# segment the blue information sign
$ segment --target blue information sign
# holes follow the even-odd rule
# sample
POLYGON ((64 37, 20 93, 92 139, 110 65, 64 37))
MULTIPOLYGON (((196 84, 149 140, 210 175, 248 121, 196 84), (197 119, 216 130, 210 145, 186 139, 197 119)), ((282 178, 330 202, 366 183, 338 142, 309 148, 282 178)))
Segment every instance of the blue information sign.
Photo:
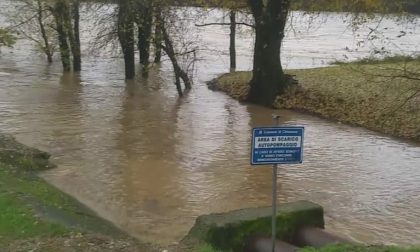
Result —
POLYGON ((254 128, 252 132, 251 164, 254 165, 281 164, 291 164, 302 163, 303 159, 303 149, 304 127, 264 127, 262 128, 254 128))

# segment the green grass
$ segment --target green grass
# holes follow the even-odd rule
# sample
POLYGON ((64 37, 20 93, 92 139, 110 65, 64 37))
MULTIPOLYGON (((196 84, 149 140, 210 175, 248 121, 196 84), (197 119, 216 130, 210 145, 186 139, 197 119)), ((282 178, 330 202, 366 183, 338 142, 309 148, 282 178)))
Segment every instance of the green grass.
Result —
POLYGON ((244 71, 239 71, 237 72, 224 74, 215 81, 211 81, 215 84, 215 89, 225 92, 233 98, 242 101, 246 100, 249 90, 249 86, 248 84, 252 77, 252 72, 244 71))
MULTIPOLYGON (((65 193, 50 185, 35 175, 31 168, 26 167, 25 169, 19 168, 11 164, 5 164, 0 162, 0 247, 6 245, 11 241, 30 238, 40 239, 53 237, 58 238, 80 232, 85 233, 95 233, 107 235, 118 238, 126 237, 126 235, 106 221, 98 217, 90 210, 65 193)), ((16 162, 21 165, 20 158, 17 158, 16 162)))
POLYGON ((420 81, 415 79, 420 72, 420 61, 415 59, 408 61, 399 61, 395 58, 390 58, 383 62, 365 63, 360 62, 345 64, 335 67, 288 71, 295 75, 304 91, 294 97, 285 97, 277 103, 278 107, 292 108, 312 112, 321 116, 364 127, 391 135, 413 139, 420 141, 420 81), (414 79, 398 77, 408 75, 414 79))
POLYGON ((53 192, 48 196, 43 192, 47 189, 36 182, 31 183, 17 177, 10 171, 6 165, 0 163, 0 243, 4 243, 16 239, 21 239, 38 236, 48 237, 50 236, 61 235, 69 231, 69 229, 61 225, 45 221, 37 217, 34 213, 32 207, 25 202, 25 197, 40 195, 44 195, 44 199, 46 200, 50 197, 56 197, 53 192))
POLYGON ((322 248, 318 249, 312 248, 307 248, 301 249, 297 252, 419 252, 420 248, 404 248, 388 246, 378 246, 348 245, 332 245, 322 248))
MULTIPOLYGON (((312 113, 322 117, 354 125, 365 127, 369 129, 391 135, 420 141, 420 58, 415 58, 397 56, 388 58, 381 61, 372 59, 367 59, 335 66, 314 69, 288 70, 287 73, 295 76, 299 84, 298 88, 290 89, 285 95, 279 96, 274 104, 275 107, 290 109, 312 113)), ((249 81, 252 76, 252 72, 237 72, 223 75, 217 79, 216 89, 223 91, 238 100, 245 100, 249 91, 249 81)))
POLYGON ((202 245, 195 251, 200 252, 221 252, 223 251, 217 250, 215 250, 212 246, 208 244, 203 244, 205 245, 202 245))

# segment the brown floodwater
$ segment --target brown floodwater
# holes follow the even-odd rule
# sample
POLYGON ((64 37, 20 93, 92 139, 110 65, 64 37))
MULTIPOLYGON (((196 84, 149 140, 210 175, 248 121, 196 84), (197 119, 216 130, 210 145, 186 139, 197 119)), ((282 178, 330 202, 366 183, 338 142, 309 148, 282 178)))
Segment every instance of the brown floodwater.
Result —
MULTIPOLYGON (((279 203, 303 199, 313 201, 325 207, 327 228, 357 241, 372 243, 420 244, 420 144, 393 138, 361 128, 349 126, 290 111, 275 111, 254 105, 242 104, 221 93, 209 91, 203 83, 229 68, 226 55, 217 54, 210 50, 201 52, 193 90, 180 100, 177 96, 168 62, 153 67, 148 79, 139 78, 130 82, 124 81, 122 59, 106 55, 84 58, 83 70, 80 75, 62 74, 58 61, 49 67, 27 42, 20 42, 13 51, 3 50, 0 60, 0 131, 13 134, 22 142, 50 152, 58 168, 42 173, 46 180, 73 196, 124 230, 143 240, 164 244, 176 243, 187 233, 199 215, 242 208, 271 205, 271 167, 250 167, 249 162, 251 127, 271 125, 271 113, 280 113, 283 125, 300 125, 306 127, 304 164, 281 166, 278 176, 279 203)), ((342 14, 331 14, 324 26, 307 33, 290 35, 284 47, 288 49, 285 59, 289 68, 325 66, 331 59, 349 51, 344 48, 355 43, 345 25, 336 21, 342 14)), ((222 28, 209 28, 201 31, 203 44, 226 53, 228 31, 222 28)), ((239 69, 249 69, 251 62, 251 40, 245 32, 238 41, 239 69)), ((408 50, 416 51, 416 44, 409 41, 419 41, 419 35, 415 34, 403 41, 408 50)), ((353 58, 366 55, 367 49, 350 53, 353 58)))

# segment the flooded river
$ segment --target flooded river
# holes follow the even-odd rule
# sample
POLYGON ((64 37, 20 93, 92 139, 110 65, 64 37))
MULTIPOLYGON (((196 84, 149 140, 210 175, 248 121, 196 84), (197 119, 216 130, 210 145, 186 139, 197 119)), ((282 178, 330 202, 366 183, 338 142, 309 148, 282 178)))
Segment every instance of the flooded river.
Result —
MULTIPOLYGON (((228 53, 228 30, 221 27, 201 28, 202 42, 210 50, 199 52, 202 58, 197 67, 197 79, 192 91, 182 99, 178 99, 168 61, 152 68, 149 79, 141 79, 131 82, 123 81, 123 59, 110 56, 84 57, 83 72, 79 75, 62 75, 59 61, 50 66, 26 42, 20 42, 13 51, 3 50, 0 61, 0 131, 14 134, 22 142, 50 152, 58 168, 41 174, 51 183, 72 195, 127 232, 144 240, 164 244, 174 243, 185 235, 198 215, 241 208, 271 205, 271 167, 250 167, 249 161, 251 127, 270 125, 272 110, 258 106, 241 104, 221 93, 209 91, 204 82, 228 70, 228 60, 226 55, 215 54, 211 48, 228 53)), ((278 175, 279 203, 303 199, 314 201, 325 207, 327 228, 357 241, 375 243, 420 244, 420 145, 378 134, 361 128, 344 125, 289 111, 278 111, 284 125, 302 125, 306 127, 305 146, 305 161, 302 165, 282 166, 278 175)), ((342 22, 343 14, 329 14, 318 28, 307 30, 299 21, 295 24, 303 33, 290 32, 285 44, 285 65, 289 68, 307 68, 323 66, 335 58, 342 59, 344 54, 351 58, 366 56, 369 48, 351 51, 357 43, 347 25, 342 22)), ((239 69, 250 69, 253 39, 245 32, 238 38, 239 69)), ((407 52, 415 52, 418 48, 419 34, 414 33, 402 38, 400 46, 407 52)), ((387 20, 389 36, 398 36, 399 28, 387 20)), ((87 41, 86 32, 82 41, 87 41)), ((393 50, 398 53, 397 45, 393 50)))

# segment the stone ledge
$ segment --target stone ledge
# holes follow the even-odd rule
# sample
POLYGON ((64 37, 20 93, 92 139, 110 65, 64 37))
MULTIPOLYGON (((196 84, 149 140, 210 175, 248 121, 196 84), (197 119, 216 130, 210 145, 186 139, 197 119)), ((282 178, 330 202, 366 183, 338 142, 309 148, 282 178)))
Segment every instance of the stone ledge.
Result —
MULTIPOLYGON (((255 236, 269 236, 271 233, 271 207, 263 207, 259 208, 253 208, 237 210, 225 213, 212 214, 198 217, 195 224, 183 241, 184 243, 194 244, 207 243, 211 245, 216 249, 224 251, 242 251, 248 239, 255 236)), ((299 201, 297 202, 282 204, 278 205, 277 214, 277 239, 283 240, 289 242, 293 242, 297 231, 301 227, 308 226, 324 228, 323 208, 319 205, 308 201, 299 201)))

